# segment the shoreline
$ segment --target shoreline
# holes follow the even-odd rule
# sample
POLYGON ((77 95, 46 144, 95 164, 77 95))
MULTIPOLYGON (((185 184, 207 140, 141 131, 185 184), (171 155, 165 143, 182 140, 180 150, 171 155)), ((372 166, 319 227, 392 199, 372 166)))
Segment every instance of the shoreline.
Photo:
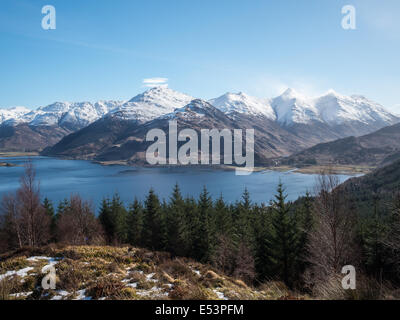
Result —
POLYGON ((40 155, 39 152, 8 152, 0 151, 0 158, 20 157, 38 156, 40 155))
MULTIPOLYGON (((285 166, 272 167, 268 166, 257 166, 253 168, 252 172, 260 172, 273 171, 285 173, 317 174, 321 174, 323 172, 329 172, 336 175, 348 175, 352 176, 363 175, 372 172, 376 167, 364 166, 350 165, 330 166, 316 165, 314 166, 310 166, 298 168, 297 167, 285 166)), ((219 170, 228 171, 232 171, 237 169, 245 171, 249 171, 248 168, 232 166, 233 165, 164 165, 160 166, 138 165, 130 164, 126 161, 96 161, 92 160, 92 162, 104 166, 121 165, 131 167, 154 168, 195 168, 219 170)))
MULTIPOLYGON (((252 172, 263 172, 272 171, 286 173, 317 174, 321 174, 321 172, 330 172, 337 175, 350 175, 354 176, 366 174, 371 172, 376 168, 371 166, 355 165, 313 165, 311 166, 302 167, 288 166, 257 166, 253 168, 252 172)), ((110 166, 117 165, 129 167, 148 168, 196 168, 216 170, 232 171, 237 169, 246 171, 250 170, 248 168, 238 167, 231 165, 168 165, 154 166, 143 164, 131 164, 126 160, 104 161, 100 161, 88 159, 82 159, 63 157, 52 157, 55 158, 69 160, 83 160, 104 166, 110 166)), ((40 156, 40 153, 36 152, 0 152, 0 158, 23 157, 28 157, 30 156, 35 157, 40 156)), ((6 162, 0 162, 0 166, 14 166, 6 162)))

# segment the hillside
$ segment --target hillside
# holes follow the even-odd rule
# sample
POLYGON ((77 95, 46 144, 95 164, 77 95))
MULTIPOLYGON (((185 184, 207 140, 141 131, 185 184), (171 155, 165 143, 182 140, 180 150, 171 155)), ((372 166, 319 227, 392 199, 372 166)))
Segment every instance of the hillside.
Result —
POLYGON ((362 215, 369 216, 373 216, 376 208, 381 214, 386 214, 390 213, 393 207, 395 199, 399 199, 400 191, 400 159, 390 164, 376 169, 371 172, 359 177, 355 177, 347 180, 338 187, 349 200, 353 203, 355 209, 362 215))
POLYGON ((400 123, 395 125, 386 127, 375 132, 359 137, 352 137, 336 140, 332 142, 318 144, 308 149, 302 151, 289 157, 280 159, 279 163, 296 166, 313 165, 353 165, 382 166, 391 163, 400 157, 400 123))
POLYGON ((57 126, 32 126, 25 123, 22 123, 15 126, 0 125, 0 151, 9 152, 21 152, 40 151, 46 147, 55 144, 62 138, 72 132, 68 129, 57 126))
POLYGON ((9 299, 50 300, 107 300, 112 299, 125 300, 170 299, 174 300, 205 299, 209 300, 268 299, 296 299, 282 283, 270 282, 256 288, 247 285, 242 281, 222 274, 210 266, 198 263, 188 259, 171 259, 168 253, 157 252, 131 247, 82 246, 53 247, 49 246, 35 249, 23 249, 0 256, 0 300, 9 299), (43 290, 40 284, 44 274, 40 271, 47 265, 55 266, 57 278, 55 290, 43 290))
POLYGON ((361 177, 353 178, 346 181, 341 187, 348 191, 353 193, 358 199, 372 201, 374 194, 379 194, 381 198, 387 198, 392 197, 394 193, 400 191, 400 159, 391 164, 387 165, 361 177))

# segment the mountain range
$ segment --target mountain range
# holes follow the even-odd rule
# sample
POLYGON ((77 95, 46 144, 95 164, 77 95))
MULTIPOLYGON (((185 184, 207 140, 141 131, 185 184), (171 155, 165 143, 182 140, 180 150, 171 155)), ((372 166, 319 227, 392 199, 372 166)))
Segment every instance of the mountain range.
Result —
POLYGON ((206 101, 163 87, 155 87, 127 101, 101 101, 94 103, 58 103, 32 110, 21 107, 9 109, 0 109, 0 150, 25 151, 46 149, 43 154, 78 158, 104 160, 123 160, 134 163, 143 160, 143 152, 146 148, 144 137, 149 128, 166 128, 169 119, 174 118, 178 121, 178 128, 193 128, 198 131, 202 128, 255 129, 255 153, 256 163, 264 163, 271 158, 291 155, 322 142, 327 142, 351 136, 361 136, 394 124, 400 121, 398 117, 385 110, 381 105, 361 96, 344 96, 331 91, 319 97, 314 98, 306 97, 291 89, 286 90, 282 95, 271 99, 259 99, 243 93, 227 93, 217 98, 206 101))

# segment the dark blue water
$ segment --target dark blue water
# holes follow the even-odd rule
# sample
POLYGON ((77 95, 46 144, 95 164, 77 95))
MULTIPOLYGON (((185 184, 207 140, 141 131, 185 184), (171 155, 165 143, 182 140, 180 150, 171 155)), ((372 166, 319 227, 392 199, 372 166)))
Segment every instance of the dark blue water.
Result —
MULTIPOLYGON (((312 191, 316 183, 317 175, 311 175, 287 172, 259 172, 246 176, 236 176, 234 171, 227 171, 197 168, 152 168, 130 167, 117 165, 113 166, 102 166, 89 161, 75 160, 65 160, 43 157, 32 157, 33 163, 36 169, 37 178, 40 182, 41 195, 47 197, 56 203, 74 193, 78 193, 85 199, 93 201, 97 209, 103 197, 111 197, 114 193, 118 192, 122 200, 127 203, 131 202, 136 197, 142 200, 152 186, 161 198, 168 199, 176 182, 180 185, 183 195, 189 195, 197 197, 205 184, 214 199, 222 193, 226 201, 234 202, 240 198, 245 188, 249 190, 253 202, 268 203, 273 196, 280 180, 284 183, 289 200, 293 200, 304 194, 307 190, 312 191)), ((24 167, 0 167, 0 197, 9 192, 15 191, 19 185, 19 178, 24 172, 24 167)), ((21 165, 27 161, 27 157, 17 157, 0 160, 21 165)), ((346 180, 349 176, 339 175, 341 181, 346 180)))

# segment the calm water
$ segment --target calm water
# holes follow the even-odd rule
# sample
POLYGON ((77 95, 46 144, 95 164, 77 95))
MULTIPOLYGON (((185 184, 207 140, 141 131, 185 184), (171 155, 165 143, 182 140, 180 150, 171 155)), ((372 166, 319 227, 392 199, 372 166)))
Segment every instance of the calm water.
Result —
MULTIPOLYGON (((263 202, 267 203, 273 196, 280 179, 284 183, 289 200, 293 200, 302 195, 308 190, 312 191, 318 175, 308 175, 296 173, 262 172, 254 173, 248 176, 236 176, 234 171, 221 171, 208 169, 178 168, 171 169, 165 168, 141 168, 122 166, 102 166, 89 161, 73 160, 65 160, 43 157, 34 157, 33 161, 41 187, 41 195, 47 197, 56 202, 61 200, 73 193, 78 193, 84 198, 93 201, 97 208, 103 197, 112 195, 117 192, 126 203, 131 202, 136 197, 142 200, 152 186, 161 198, 168 198, 175 183, 178 182, 184 195, 198 196, 205 184, 214 199, 222 193, 225 200, 233 202, 239 199, 246 186, 249 190, 252 200, 259 203, 263 202)), ((24 171, 24 167, 0 167, 0 196, 17 189, 19 185, 19 178, 24 171)), ((17 157, 0 160, 21 165, 27 161, 27 157, 17 157)), ((350 176, 340 175, 340 181, 346 180, 350 176)))

